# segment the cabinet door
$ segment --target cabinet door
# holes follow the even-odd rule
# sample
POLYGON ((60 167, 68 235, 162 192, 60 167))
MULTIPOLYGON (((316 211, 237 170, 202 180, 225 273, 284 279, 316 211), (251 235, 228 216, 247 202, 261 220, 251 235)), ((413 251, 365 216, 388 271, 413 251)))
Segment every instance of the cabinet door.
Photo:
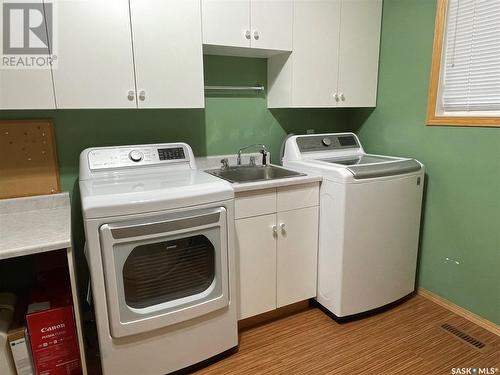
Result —
POLYGON ((245 33, 250 31, 250 0, 202 0, 203 43, 211 45, 243 47, 250 47, 250 35, 246 36, 245 33))
POLYGON ((201 31, 201 8, 199 0, 130 0, 136 81, 139 108, 204 108, 203 67, 201 31))
POLYGON ((338 93, 344 99, 339 102, 339 106, 348 107, 372 107, 376 105, 380 36, 382 4, 382 0, 342 0, 342 6, 340 40, 338 93))
POLYGON ((294 2, 293 47, 293 70, 292 107, 332 107, 336 105, 334 97, 337 86, 338 54, 339 29, 340 25, 340 0, 298 0, 294 2))
POLYGON ((58 59, 58 66, 53 71, 53 75, 57 104, 58 108, 136 108, 135 96, 128 96, 129 91, 135 92, 129 8, 128 0, 76 0, 72 1, 60 0, 55 0, 57 23, 58 59))
POLYGON ((276 214, 266 215, 236 220, 236 232, 237 244, 236 248, 237 256, 237 274, 239 279, 237 284, 239 304, 238 313, 238 319, 242 319, 272 310, 276 308, 276 238, 272 227, 276 225, 276 214))
POLYGON ((316 206, 295 210, 282 212, 278 213, 277 277, 277 308, 316 296, 317 261, 318 245, 318 220, 319 208, 316 206))
MULTIPOLYGON (((54 109, 55 105, 53 87, 50 67, 41 69, 25 69, 13 67, 8 69, 0 65, 0 109, 54 109)), ((15 5, 13 2, 2 2, 0 9, 0 20, 4 20, 4 16, 10 18, 11 22, 10 38, 13 43, 13 47, 25 47, 25 41, 21 42, 22 38, 22 30, 16 34, 12 26, 17 25, 23 26, 23 19, 25 19, 27 10, 21 7, 26 4, 20 4, 21 8, 9 10, 9 14, 3 14, 4 6, 15 5)), ((39 9, 34 9, 30 15, 35 20, 43 21, 43 5, 41 0, 31 1, 31 3, 39 9)), ((29 41, 37 43, 37 47, 45 49, 47 52, 37 55, 49 56, 49 50, 47 46, 38 41, 36 35, 32 35, 29 41)), ((4 43, 12 43, 6 38, 0 38, 0 51, 4 51, 4 43)), ((1 57, 6 60, 11 56, 15 59, 18 57, 29 57, 29 55, 11 55, 5 54, 1 57)))
POLYGON ((250 22, 251 26, 251 47, 271 50, 292 51, 292 36, 293 4, 291 0, 251 0, 250 6, 251 10, 250 22))

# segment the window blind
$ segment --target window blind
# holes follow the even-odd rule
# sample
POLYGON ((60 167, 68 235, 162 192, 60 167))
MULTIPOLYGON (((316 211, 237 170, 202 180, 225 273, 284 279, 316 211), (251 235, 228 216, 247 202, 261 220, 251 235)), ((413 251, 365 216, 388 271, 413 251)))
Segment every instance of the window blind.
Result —
POLYGON ((443 50, 444 63, 442 75, 443 79, 441 89, 442 108, 446 112, 500 111, 500 0, 449 0, 447 18, 444 51, 443 50))

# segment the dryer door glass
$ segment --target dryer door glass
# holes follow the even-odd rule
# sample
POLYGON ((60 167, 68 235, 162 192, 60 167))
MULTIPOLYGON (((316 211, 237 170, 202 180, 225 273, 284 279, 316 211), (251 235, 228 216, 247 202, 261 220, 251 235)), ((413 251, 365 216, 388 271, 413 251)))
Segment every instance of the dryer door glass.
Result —
POLYGON ((124 264, 123 270, 124 292, 127 305, 136 308, 143 308, 201 293, 210 287, 215 277, 215 247, 205 235, 195 235, 176 239, 139 245, 132 250, 124 264))
POLYGON ((111 336, 118 337, 140 333, 174 324, 198 317, 228 306, 229 296, 227 212, 224 206, 201 210, 189 210, 145 217, 139 219, 102 225, 100 229, 101 248, 106 285, 106 294, 111 336))

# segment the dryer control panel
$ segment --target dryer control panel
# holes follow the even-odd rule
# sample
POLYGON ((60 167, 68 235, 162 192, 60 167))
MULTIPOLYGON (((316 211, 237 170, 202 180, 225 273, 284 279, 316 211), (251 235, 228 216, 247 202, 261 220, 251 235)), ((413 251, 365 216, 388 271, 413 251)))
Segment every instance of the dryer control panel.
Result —
POLYGON ((182 144, 177 145, 147 145, 129 146, 109 147, 97 148, 89 150, 88 155, 88 161, 90 170, 97 170, 121 168, 131 167, 148 166, 159 164, 163 164, 185 162, 189 162, 189 153, 182 144))
POLYGON ((354 134, 346 133, 344 134, 329 134, 313 136, 310 135, 297 137, 296 141, 298 147, 301 152, 312 152, 337 150, 342 149, 347 149, 360 148, 357 138, 354 134))

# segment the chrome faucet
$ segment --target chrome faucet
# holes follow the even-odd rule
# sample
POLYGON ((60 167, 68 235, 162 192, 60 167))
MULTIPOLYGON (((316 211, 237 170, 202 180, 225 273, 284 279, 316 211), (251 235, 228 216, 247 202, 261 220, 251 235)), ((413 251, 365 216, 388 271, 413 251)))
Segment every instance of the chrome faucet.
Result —
POLYGON ((253 147, 259 147, 261 151, 259 151, 262 155, 262 165, 267 165, 267 147, 263 144, 251 144, 253 145, 246 146, 239 149, 237 156, 237 165, 241 165, 241 157, 242 151, 246 150, 253 147))

